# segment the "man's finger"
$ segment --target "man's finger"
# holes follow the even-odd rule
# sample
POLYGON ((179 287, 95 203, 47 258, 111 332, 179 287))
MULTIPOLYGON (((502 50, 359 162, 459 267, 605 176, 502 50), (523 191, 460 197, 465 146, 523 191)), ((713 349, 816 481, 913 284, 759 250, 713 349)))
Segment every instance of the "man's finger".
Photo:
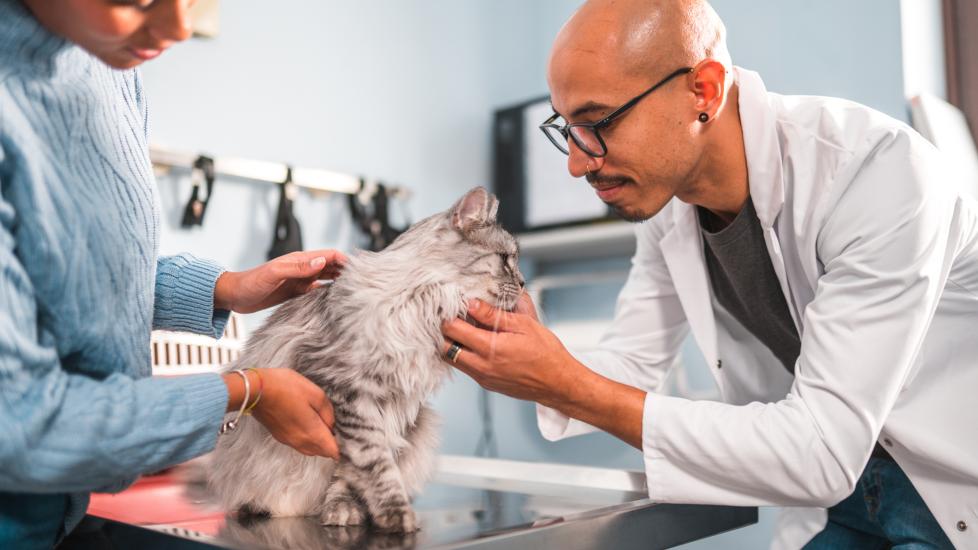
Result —
POLYGON ((520 297, 514 309, 516 313, 526 315, 539 322, 539 317, 534 303, 533 303, 532 299, 528 293, 524 292, 520 297))
POLYGON ((481 324, 498 332, 519 332, 522 320, 519 316, 491 306, 483 301, 477 299, 469 301, 468 308, 468 313, 470 317, 481 324))
POLYGON ((442 347, 442 355, 449 364, 479 382, 482 374, 491 368, 487 362, 471 350, 466 349, 464 344, 453 362, 447 355, 447 352, 455 342, 451 340, 444 340, 442 347))
POLYGON ((489 331, 475 326, 461 319, 454 319, 442 324, 442 334, 450 340, 457 341, 468 350, 480 355, 487 356, 491 348, 492 338, 499 336, 491 331, 489 331))

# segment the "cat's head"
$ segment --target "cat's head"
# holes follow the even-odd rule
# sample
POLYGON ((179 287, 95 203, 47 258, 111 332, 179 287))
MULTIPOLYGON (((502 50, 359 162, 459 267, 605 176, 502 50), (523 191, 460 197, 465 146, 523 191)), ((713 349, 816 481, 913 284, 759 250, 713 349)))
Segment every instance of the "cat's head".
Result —
POLYGON ((456 287, 464 299, 478 298, 497 307, 509 310, 514 308, 523 291, 524 279, 518 268, 518 247, 516 239, 496 222, 498 203, 496 197, 481 187, 476 187, 468 192, 449 209, 416 224, 393 243, 389 249, 411 250, 422 259, 427 271, 444 283, 456 287))

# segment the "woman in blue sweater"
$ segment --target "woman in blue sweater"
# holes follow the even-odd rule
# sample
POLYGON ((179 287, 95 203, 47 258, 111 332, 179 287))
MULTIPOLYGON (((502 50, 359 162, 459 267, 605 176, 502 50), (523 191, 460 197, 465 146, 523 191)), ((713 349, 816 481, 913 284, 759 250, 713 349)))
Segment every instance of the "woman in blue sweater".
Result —
MULTIPOLYGON (((336 276, 345 258, 333 250, 297 253, 236 274, 188 254, 158 258, 159 221, 156 192, 147 147, 145 102, 138 73, 133 68, 190 35, 187 9, 192 0, 0 0, 0 548, 51 547, 77 524, 85 511, 89 491, 120 491, 142 473, 159 470, 212 450, 225 412, 236 411, 246 397, 242 376, 209 374, 162 379, 150 378, 149 335, 155 327, 220 336, 230 310, 251 313, 317 287, 319 279, 336 276)), ((293 371, 276 367, 247 371, 253 399, 260 384, 263 395, 253 414, 281 441, 309 455, 338 456, 331 431, 332 410, 322 390, 293 371)))

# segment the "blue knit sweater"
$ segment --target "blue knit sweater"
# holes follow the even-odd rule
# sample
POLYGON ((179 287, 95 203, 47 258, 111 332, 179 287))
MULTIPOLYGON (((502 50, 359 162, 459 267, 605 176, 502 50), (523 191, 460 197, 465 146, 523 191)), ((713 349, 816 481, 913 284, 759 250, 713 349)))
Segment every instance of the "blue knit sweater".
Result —
POLYGON ((140 475, 195 457, 212 449, 227 402, 227 389, 218 374, 150 379, 149 331, 157 327, 220 336, 228 313, 213 310, 213 289, 221 268, 188 255, 158 258, 159 221, 156 190, 147 149, 145 102, 137 71, 114 71, 74 45, 46 32, 18 0, 0 0, 0 548, 5 535, 17 539, 43 522, 70 530, 85 512, 88 491, 119 491, 140 475))

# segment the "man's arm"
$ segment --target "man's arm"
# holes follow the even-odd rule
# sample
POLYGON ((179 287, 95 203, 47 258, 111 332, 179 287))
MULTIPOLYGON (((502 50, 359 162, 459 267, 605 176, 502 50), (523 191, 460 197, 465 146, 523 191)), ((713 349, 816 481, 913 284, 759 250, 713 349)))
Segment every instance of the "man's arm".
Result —
MULTIPOLYGON (((690 400, 651 393, 645 394, 641 438, 650 495, 660 501, 738 505, 832 505, 850 493, 911 370, 942 292, 956 242, 951 238, 950 221, 954 219, 954 194, 942 185, 941 163, 935 152, 908 133, 897 132, 867 146, 847 175, 820 225, 817 254, 825 267, 812 302, 806 308, 801 352, 791 392, 781 402, 738 405, 690 400)), ((458 341, 476 346, 470 354, 463 352, 458 362, 473 360, 462 368, 486 386, 516 397, 559 405, 605 427, 634 444, 635 395, 590 377, 577 362, 569 362, 550 333, 532 323, 516 320, 497 335, 490 355, 489 338, 458 341), (595 388, 593 393, 569 393, 568 376, 595 388)), ((445 329, 446 336, 471 336, 445 329)))
POLYGON ((544 404, 566 415, 601 429, 617 437, 637 449, 642 450, 642 435, 643 413, 646 391, 603 377, 581 365, 580 376, 570 386, 561 389, 562 396, 544 404))

